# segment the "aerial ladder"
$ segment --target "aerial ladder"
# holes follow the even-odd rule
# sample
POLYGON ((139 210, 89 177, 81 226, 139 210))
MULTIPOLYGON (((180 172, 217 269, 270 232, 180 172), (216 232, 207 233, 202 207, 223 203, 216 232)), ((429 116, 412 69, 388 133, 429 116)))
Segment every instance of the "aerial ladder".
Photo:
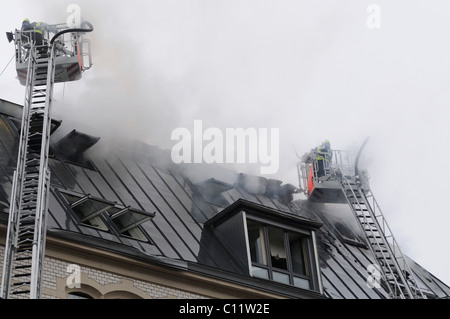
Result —
POLYGON ((370 188, 367 171, 358 169, 358 164, 361 153, 367 142, 367 138, 357 153, 339 150, 330 150, 330 158, 323 160, 323 173, 319 174, 319 164, 317 158, 318 150, 314 149, 304 155, 297 166, 301 188, 308 200, 326 203, 341 203, 348 204, 365 238, 366 243, 376 261, 377 269, 386 284, 390 297, 396 299, 422 299, 426 298, 418 284, 413 273, 394 236, 370 188))
POLYGON ((51 115, 52 98, 54 83, 79 80, 83 72, 92 66, 89 40, 82 37, 84 33, 94 31, 90 22, 85 22, 78 28, 70 28, 64 24, 47 26, 42 41, 35 41, 35 30, 17 30, 13 33, 6 33, 10 42, 14 40, 16 53, 16 68, 19 81, 25 88, 25 95, 16 170, 14 171, 10 203, 9 216, 0 294, 0 298, 22 298, 37 299, 41 298, 46 236, 46 220, 50 188, 50 172, 48 167, 50 140, 52 122, 51 115))

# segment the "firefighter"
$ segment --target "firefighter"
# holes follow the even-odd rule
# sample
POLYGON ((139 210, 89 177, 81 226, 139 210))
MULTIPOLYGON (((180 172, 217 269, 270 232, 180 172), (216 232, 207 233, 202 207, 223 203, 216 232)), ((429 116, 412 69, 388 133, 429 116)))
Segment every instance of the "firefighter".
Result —
POLYGON ((317 177, 321 177, 325 175, 326 171, 329 169, 332 157, 331 146, 330 142, 329 140, 325 140, 321 145, 321 146, 316 149, 317 169, 317 177))
POLYGON ((32 24, 34 28, 34 36, 35 44, 39 51, 44 52, 46 51, 46 48, 43 47, 44 41, 44 29, 40 22, 35 22, 32 24))
POLYGON ((44 33, 48 28, 48 24, 40 22, 35 22, 31 23, 29 19, 27 18, 23 20, 22 25, 21 31, 26 32, 22 34, 22 42, 27 43, 31 41, 29 40, 33 40, 36 46, 40 52, 45 53, 47 50, 46 44, 44 40, 44 33))
POLYGON ((27 43, 34 38, 33 32, 34 28, 29 19, 27 18, 23 20, 21 29, 22 33, 23 31, 21 39, 23 43, 27 43))

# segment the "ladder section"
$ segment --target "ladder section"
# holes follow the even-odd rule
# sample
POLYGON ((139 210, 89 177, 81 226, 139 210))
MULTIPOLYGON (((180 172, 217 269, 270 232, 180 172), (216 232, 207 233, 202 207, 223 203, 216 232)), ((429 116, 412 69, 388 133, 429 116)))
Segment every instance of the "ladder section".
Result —
POLYGON ((51 123, 50 110, 55 68, 53 49, 50 56, 45 53, 41 53, 32 46, 29 57, 25 100, 23 112, 17 167, 14 176, 9 215, 9 219, 3 271, 1 293, 3 298, 40 298, 42 278, 42 268, 45 250, 46 216, 48 201, 50 176, 48 168, 48 157, 50 138, 50 129, 51 123))
POLYGON ((342 177, 342 190, 365 236, 368 245, 380 268, 382 277, 387 282, 390 294, 393 298, 410 299, 425 298, 416 281, 413 274, 394 237, 374 197, 369 188, 362 189, 359 182, 342 177))

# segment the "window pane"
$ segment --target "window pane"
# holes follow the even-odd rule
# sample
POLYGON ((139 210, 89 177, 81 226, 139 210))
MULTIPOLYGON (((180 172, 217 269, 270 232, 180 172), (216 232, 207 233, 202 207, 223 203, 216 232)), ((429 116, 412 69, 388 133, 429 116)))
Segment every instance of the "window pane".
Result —
POLYGON ((102 220, 100 216, 96 216, 96 217, 89 219, 82 223, 82 224, 91 226, 102 230, 107 231, 108 229, 108 228, 102 220))
POLYGON ((289 275, 287 274, 282 273, 274 271, 273 272, 273 280, 282 283, 287 284, 291 283, 289 281, 289 275))
POLYGON ((93 199, 87 196, 81 197, 63 193, 63 195, 79 218, 82 222, 86 222, 88 220, 97 216, 105 210, 114 206, 115 203, 99 199, 93 199))
POLYGON ((130 210, 125 213, 117 217, 112 219, 113 221, 117 226, 121 232, 124 232, 134 228, 143 223, 151 218, 151 216, 147 214, 141 213, 131 210, 130 210))
POLYGON ((277 268, 287 270, 287 266, 286 251, 284 241, 284 231, 281 229, 272 227, 268 227, 268 233, 270 249, 271 258, 272 266, 277 268))
POLYGON ((298 287, 306 289, 310 289, 310 287, 309 280, 307 280, 303 278, 298 277, 294 277, 294 285, 298 287))
POLYGON ((303 235, 289 232, 289 241, 291 257, 292 261, 293 271, 295 273, 304 275, 308 275, 308 272, 306 262, 306 239, 303 235))
POLYGON ((247 221, 248 234, 251 258, 252 262, 267 265, 267 259, 265 255, 263 229, 261 225, 257 223, 251 221, 247 221))
POLYGON ((91 216, 93 217, 94 216, 103 210, 107 205, 104 204, 104 203, 91 200, 88 200, 72 208, 77 213, 81 220, 88 218, 91 216))
POLYGON ((268 270, 266 269, 254 266, 252 268, 252 273, 254 277, 257 277, 267 279, 269 278, 268 274, 268 270))
POLYGON ((89 295, 81 292, 70 292, 72 293, 68 293, 68 299, 92 299, 94 298, 89 295))

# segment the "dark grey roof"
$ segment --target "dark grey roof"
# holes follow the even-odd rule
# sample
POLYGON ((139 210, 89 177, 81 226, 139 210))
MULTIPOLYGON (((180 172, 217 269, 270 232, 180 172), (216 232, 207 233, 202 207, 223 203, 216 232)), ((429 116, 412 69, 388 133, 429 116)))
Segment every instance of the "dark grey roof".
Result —
MULTIPOLYGON (((73 157, 74 149, 69 152, 66 144, 63 152, 58 147, 58 141, 52 141, 52 157, 50 161, 52 192, 49 205, 48 228, 51 235, 58 236, 135 257, 220 277, 226 280, 234 280, 250 286, 261 287, 291 296, 319 297, 314 295, 303 295, 300 289, 245 276, 238 261, 229 247, 205 227, 205 223, 212 224, 232 211, 230 205, 256 205, 271 214, 304 221, 318 229, 318 251, 325 296, 331 298, 387 298, 387 291, 369 288, 366 283, 368 273, 365 267, 376 262, 365 246, 355 221, 351 217, 351 212, 345 205, 333 206, 291 199, 295 187, 278 181, 217 168, 212 175, 194 164, 187 166, 174 165, 171 161, 169 152, 137 141, 125 141, 102 148, 102 141, 83 133, 76 134, 76 139, 73 134, 62 140, 66 143, 76 140, 73 147, 81 147, 79 156, 73 157), (151 240, 147 242, 136 240, 116 232, 104 231, 79 224, 62 196, 64 192, 75 195, 86 195, 116 203, 123 207, 129 207, 156 215, 141 226, 151 240)), ((15 167, 19 133, 13 119, 18 115, 0 111, 0 220, 5 223, 7 218, 13 171, 15 167)), ((425 293, 431 297, 445 298, 450 296, 450 288, 411 259, 411 266, 425 293)))

